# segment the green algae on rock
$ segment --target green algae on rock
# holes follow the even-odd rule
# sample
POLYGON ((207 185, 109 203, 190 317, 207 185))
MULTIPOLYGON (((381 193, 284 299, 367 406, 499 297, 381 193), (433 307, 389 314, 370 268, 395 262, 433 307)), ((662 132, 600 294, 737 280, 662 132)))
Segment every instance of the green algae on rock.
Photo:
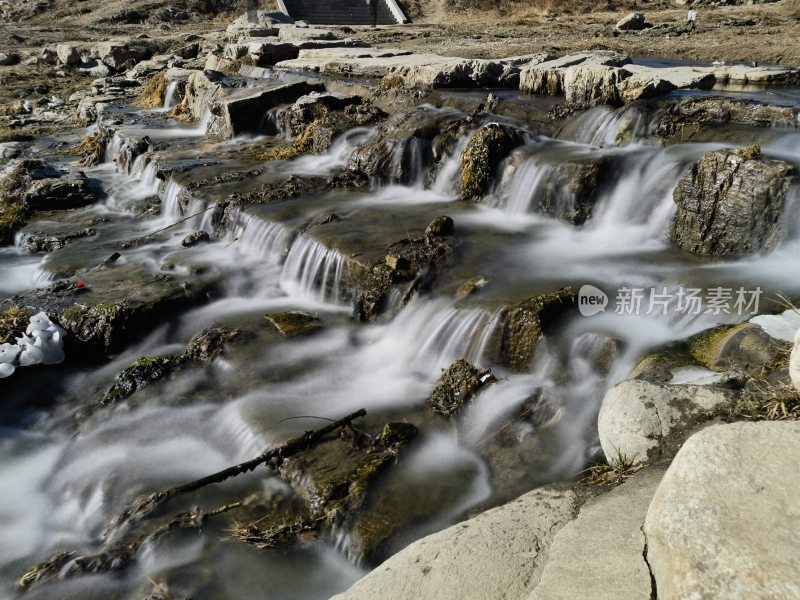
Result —
POLYGON ((137 360, 118 375, 114 383, 106 392, 101 401, 101 405, 110 405, 125 399, 134 394, 138 389, 161 380, 179 371, 186 363, 188 359, 183 355, 178 356, 162 356, 144 357, 137 360))
POLYGON ((264 316, 267 322, 275 328, 279 333, 285 337, 292 337, 314 331, 320 327, 319 319, 312 314, 300 311, 286 311, 288 312, 271 313, 264 316))
POLYGON ((523 137, 520 131, 514 128, 496 123, 486 124, 474 134, 468 143, 460 159, 462 172, 460 188, 460 198, 465 201, 477 201, 489 192, 501 162, 508 157, 512 151, 523 143, 523 137))

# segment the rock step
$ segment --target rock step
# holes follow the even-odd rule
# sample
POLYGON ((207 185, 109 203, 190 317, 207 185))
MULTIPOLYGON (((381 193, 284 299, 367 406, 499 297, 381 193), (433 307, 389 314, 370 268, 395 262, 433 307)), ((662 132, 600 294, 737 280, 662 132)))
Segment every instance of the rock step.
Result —
MULTIPOLYGON (((373 19, 372 9, 365 0, 284 0, 287 11, 292 18, 305 21, 312 24, 341 25, 373 25, 373 19)), ((385 0, 377 0, 377 18, 376 23, 380 25, 393 25, 399 23, 385 0)))

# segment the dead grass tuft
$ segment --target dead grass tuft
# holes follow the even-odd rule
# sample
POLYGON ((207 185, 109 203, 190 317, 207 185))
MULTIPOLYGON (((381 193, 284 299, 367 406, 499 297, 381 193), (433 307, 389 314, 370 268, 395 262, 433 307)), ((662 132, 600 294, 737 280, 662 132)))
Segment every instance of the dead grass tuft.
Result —
POLYGON ((80 164, 87 167, 96 165, 104 160, 106 147, 106 138, 101 134, 95 134, 85 137, 74 149, 76 154, 82 157, 80 164))
POLYGON ((146 109, 149 108, 158 108, 163 106, 165 93, 167 86, 165 71, 161 71, 149 78, 140 95, 132 104, 133 107, 146 109))
POLYGON ((589 485, 616 486, 621 484, 627 479, 646 467, 646 463, 637 462, 634 458, 630 458, 615 448, 615 456, 609 463, 594 465, 581 472, 586 475, 579 482, 589 485))
POLYGON ((13 342, 25 332, 29 322, 29 314, 27 310, 13 306, 0 313, 0 343, 9 343, 13 342))
POLYGON ((192 123, 197 121, 188 104, 188 100, 184 99, 171 110, 167 114, 168 117, 181 122, 188 123, 192 123))

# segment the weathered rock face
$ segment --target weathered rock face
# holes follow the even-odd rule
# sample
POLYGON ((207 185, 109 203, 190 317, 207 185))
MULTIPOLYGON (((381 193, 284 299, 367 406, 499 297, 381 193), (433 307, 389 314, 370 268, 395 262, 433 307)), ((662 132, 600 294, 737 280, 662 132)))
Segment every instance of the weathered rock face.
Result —
POLYGON ((554 536, 573 516, 578 499, 572 491, 549 487, 535 490, 507 504, 480 514, 476 517, 413 543, 375 569, 342 594, 335 596, 335 600, 391 598, 395 600, 417 600, 424 598, 443 600, 462 600, 466 598, 526 598, 539 581, 554 536))
POLYGON ((653 574, 659 599, 676 600, 688 598, 744 600, 754 598, 794 598, 800 596, 797 574, 800 569, 800 516, 796 500, 800 491, 800 481, 796 476, 796 458, 800 453, 800 422, 759 422, 711 426, 692 436, 678 453, 667 471, 652 500, 644 525, 647 542, 647 559, 653 574))
POLYGON ((0 190, 3 194, 3 201, 7 204, 17 202, 33 210, 67 209, 88 205, 95 201, 96 197, 95 191, 90 187, 87 177, 83 172, 73 169, 62 169, 35 159, 23 159, 11 164, 0 178, 0 190))
POLYGON ((621 456, 636 462, 650 462, 659 458, 663 450, 662 445, 667 437, 687 428, 716 409, 731 403, 735 397, 735 393, 728 389, 710 385, 662 385, 640 380, 626 380, 612 388, 605 394, 598 418, 598 433, 602 447, 608 461, 614 464, 621 456))
POLYGON ((489 192, 498 172, 501 163, 508 157, 512 150, 522 144, 524 140, 523 133, 515 128, 495 123, 490 123, 480 128, 471 138, 461 156, 461 200, 478 200, 489 192))
POLYGON ((520 90, 526 93, 556 95, 565 94, 567 102, 584 106, 592 106, 605 103, 619 103, 619 96, 616 89, 616 84, 626 78, 630 73, 619 68, 631 62, 630 58, 613 52, 598 51, 564 57, 530 66, 522 70, 520 76, 520 90))
POLYGON ((360 104, 362 99, 358 96, 341 96, 328 93, 315 92, 301 97, 293 105, 275 110, 275 121, 279 132, 290 138, 301 135, 308 125, 322 117, 330 111, 340 111, 349 106, 360 104))
POLYGON ((705 129, 717 127, 729 123, 756 127, 793 126, 800 124, 800 110, 794 107, 772 105, 753 100, 728 98, 720 96, 701 97, 690 97, 670 102, 658 116, 654 126, 654 134, 664 138, 676 138, 680 140, 690 140, 705 129))
POLYGON ((273 84, 257 91, 245 90, 224 96, 217 96, 211 105, 210 109, 212 116, 208 125, 207 133, 229 139, 242 134, 261 132, 267 111, 279 105, 294 102, 300 97, 310 93, 324 91, 324 85, 301 80, 301 82, 273 84))
POLYGON ((56 49, 56 51, 59 61, 63 64, 69 66, 74 66, 81 63, 81 54, 77 47, 69 44, 59 44, 56 49))
POLYGON ((426 166, 430 164, 432 157, 432 142, 445 123, 457 119, 457 115, 424 107, 418 107, 409 111, 395 114, 377 128, 375 132, 352 156, 349 163, 349 168, 385 182, 393 182, 408 184, 421 177, 426 166))
POLYGON ((115 71, 124 70, 143 60, 149 59, 156 52, 161 49, 159 44, 150 40, 138 39, 134 40, 100 42, 91 48, 90 56, 97 59, 115 71))
POLYGON ((186 364, 187 360, 185 356, 164 356, 144 357, 137 360, 119 374, 114 383, 106 392, 101 401, 101 405, 111 405, 127 398, 134 394, 138 389, 161 380, 176 372, 186 364))
POLYGON ((489 369, 483 370, 477 368, 466 360, 459 359, 444 371, 427 400, 428 404, 433 411, 448 417, 458 412, 473 399, 476 394, 485 386, 496 380, 489 369))
POLYGON ((781 219, 790 182, 795 170, 791 164, 782 161, 762 159, 756 147, 739 151, 719 151, 707 153, 683 173, 674 192, 674 200, 678 208, 670 233, 671 242, 684 250, 701 255, 744 255, 774 248, 780 241, 782 232, 781 219))
POLYGON ((78 239, 94 236, 97 232, 92 228, 84 228, 86 229, 61 232, 24 232, 22 243, 26 250, 31 253, 40 252, 52 252, 65 246, 78 239))
POLYGON ((554 292, 537 296, 505 308, 501 316, 501 325, 497 328, 492 345, 496 354, 496 360, 514 370, 524 371, 531 365, 537 348, 544 336, 543 329, 552 324, 576 304, 576 293, 570 288, 564 288, 554 292))

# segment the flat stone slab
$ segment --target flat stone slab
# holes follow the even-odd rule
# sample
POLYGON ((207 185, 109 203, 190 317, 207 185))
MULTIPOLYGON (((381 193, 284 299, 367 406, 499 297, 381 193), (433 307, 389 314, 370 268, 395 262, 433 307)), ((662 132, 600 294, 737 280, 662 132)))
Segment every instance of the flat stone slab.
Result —
POLYGON ((563 527, 553 541, 540 583, 530 596, 528 600, 641 600, 651 597, 651 581, 648 567, 643 558, 645 543, 642 527, 650 502, 665 470, 649 466, 615 489, 587 502, 581 509, 577 518, 563 527))
POLYGON ((577 501, 575 493, 551 488, 540 488, 504 505, 485 512, 471 519, 419 540, 392 557, 333 600, 462 600, 466 598, 522 599, 526 597, 538 582, 552 541, 558 530, 572 519, 577 501))

